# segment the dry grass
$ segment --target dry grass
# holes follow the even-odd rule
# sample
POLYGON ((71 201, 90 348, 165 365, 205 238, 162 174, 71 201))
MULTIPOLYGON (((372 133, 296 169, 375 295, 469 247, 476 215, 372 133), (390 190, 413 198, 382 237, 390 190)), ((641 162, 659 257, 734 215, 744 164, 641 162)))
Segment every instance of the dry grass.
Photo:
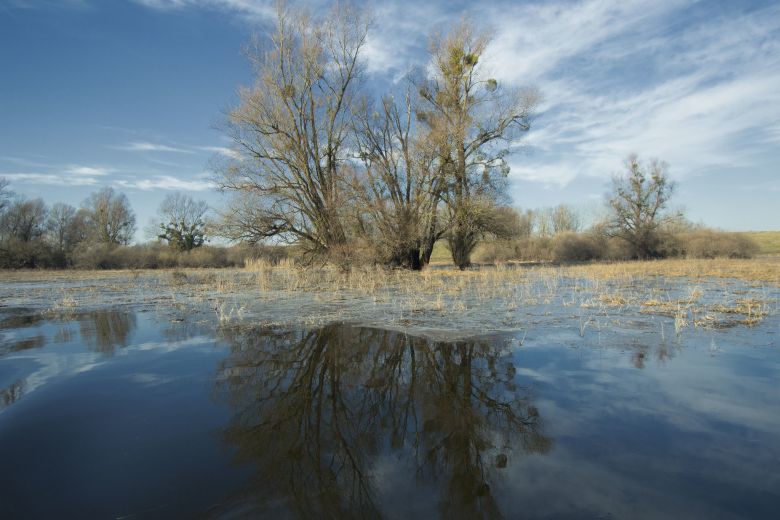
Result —
POLYGON ((662 260, 587 264, 559 268, 562 276, 595 280, 605 280, 656 277, 681 277, 693 279, 722 278, 730 278, 747 281, 768 282, 780 287, 780 258, 759 258, 757 259, 674 259, 662 260))
POLYGON ((336 268, 302 268, 288 261, 275 264, 262 260, 248 260, 244 269, 192 269, 129 271, 0 271, 0 304, 25 305, 24 298, 34 299, 59 312, 91 305, 151 304, 169 312, 190 313, 199 305, 204 306, 224 324, 249 316, 269 320, 308 320, 315 324, 335 319, 359 319, 371 315, 402 326, 409 323, 437 323, 457 327, 470 322, 474 328, 525 328, 529 309, 555 315, 559 320, 573 315, 572 329, 582 335, 629 316, 659 316, 671 319, 678 334, 689 326, 713 328, 758 324, 768 315, 776 312, 776 287, 780 287, 780 261, 768 259, 746 260, 672 260, 564 266, 530 266, 506 265, 463 271, 451 268, 431 268, 418 272, 361 266, 346 273, 336 268), (18 284, 23 284, 25 295, 20 299, 18 284))

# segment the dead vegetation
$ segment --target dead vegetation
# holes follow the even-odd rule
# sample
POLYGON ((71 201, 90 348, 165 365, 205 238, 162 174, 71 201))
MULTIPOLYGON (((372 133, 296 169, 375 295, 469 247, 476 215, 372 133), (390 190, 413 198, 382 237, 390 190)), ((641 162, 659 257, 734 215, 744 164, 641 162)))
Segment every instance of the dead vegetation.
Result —
POLYGON ((755 326, 777 311, 778 264, 765 260, 673 260, 555 267, 505 264, 463 271, 453 268, 429 268, 420 272, 366 266, 345 271, 332 267, 299 267, 287 258, 275 263, 267 260, 249 260, 243 269, 189 269, 134 271, 21 271, 1 273, 0 305, 13 306, 35 306, 57 312, 112 305, 151 305, 157 310, 184 316, 201 312, 218 317, 221 324, 248 318, 268 323, 322 324, 334 320, 361 321, 404 328, 416 327, 477 332, 492 330, 523 330, 546 323, 569 327, 581 336, 640 319, 671 320, 677 334, 689 328, 721 329, 737 326, 755 326))

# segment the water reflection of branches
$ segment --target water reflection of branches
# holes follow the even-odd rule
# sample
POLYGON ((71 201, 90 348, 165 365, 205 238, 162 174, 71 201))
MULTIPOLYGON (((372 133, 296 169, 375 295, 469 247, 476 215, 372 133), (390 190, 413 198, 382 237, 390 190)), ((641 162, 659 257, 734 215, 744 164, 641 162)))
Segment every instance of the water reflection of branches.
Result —
POLYGON ((257 464, 256 506, 266 508, 282 499, 297 517, 380 517, 383 509, 378 487, 372 479, 372 465, 383 451, 412 462, 418 479, 441 484, 440 514, 445 517, 498 517, 499 511, 489 485, 497 470, 505 467, 513 451, 547 452, 551 441, 541 433, 540 418, 524 390, 515 385, 515 368, 504 346, 488 341, 439 343, 392 332, 334 324, 306 333, 234 329, 226 334, 233 351, 221 368, 221 383, 236 412, 225 438, 237 448, 239 460, 257 464))
POLYGON ((89 346, 92 350, 107 355, 113 355, 117 347, 123 347, 127 346, 130 333, 136 328, 136 317, 134 313, 108 310, 109 311, 97 311, 79 316, 78 320, 81 337, 89 346))
POLYGON ((14 403, 20 398, 24 392, 26 382, 22 379, 14 381, 9 387, 0 389, 0 412, 14 403))

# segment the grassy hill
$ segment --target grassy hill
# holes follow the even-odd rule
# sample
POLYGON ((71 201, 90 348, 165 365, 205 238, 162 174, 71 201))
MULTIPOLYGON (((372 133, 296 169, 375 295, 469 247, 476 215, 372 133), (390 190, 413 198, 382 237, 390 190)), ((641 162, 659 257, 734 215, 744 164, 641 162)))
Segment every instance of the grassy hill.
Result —
POLYGON ((759 254, 764 255, 780 255, 780 231, 762 231, 758 232, 741 232, 740 234, 747 236, 755 241, 759 246, 759 254))

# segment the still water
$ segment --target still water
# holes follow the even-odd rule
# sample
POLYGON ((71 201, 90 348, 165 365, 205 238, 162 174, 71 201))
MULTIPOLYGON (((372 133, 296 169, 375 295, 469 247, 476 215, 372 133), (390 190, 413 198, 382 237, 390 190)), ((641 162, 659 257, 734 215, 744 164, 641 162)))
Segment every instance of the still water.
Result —
POLYGON ((632 328, 581 336, 574 331, 538 330, 526 337, 501 334, 448 343, 379 329, 336 323, 312 330, 268 328, 170 320, 151 312, 105 311, 55 318, 18 308, 0 313, 0 518, 774 518, 780 508, 780 362, 776 319, 754 328, 702 331, 680 338, 632 328))

